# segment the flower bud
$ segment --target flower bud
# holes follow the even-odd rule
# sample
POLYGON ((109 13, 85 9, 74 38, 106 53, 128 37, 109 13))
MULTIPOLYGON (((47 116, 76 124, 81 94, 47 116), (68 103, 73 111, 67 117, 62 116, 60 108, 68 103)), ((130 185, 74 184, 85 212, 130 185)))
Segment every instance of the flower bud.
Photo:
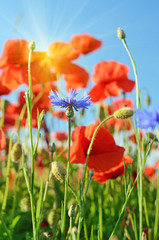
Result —
POLYGON ((55 152, 56 150, 56 146, 54 142, 52 142, 49 144, 49 148, 50 152, 55 152))
POLYGON ((20 143, 15 143, 12 149, 11 154, 11 158, 13 162, 19 162, 17 161, 21 158, 22 152, 22 147, 20 143))
POLYGON ((75 225, 72 229, 72 233, 73 235, 77 235, 78 230, 76 226, 75 225))
POLYGON ((91 169, 89 173, 91 177, 94 175, 94 171, 92 170, 91 169))
POLYGON ((68 118, 72 118, 74 116, 74 112, 72 107, 68 107, 65 112, 65 113, 68 118))
POLYGON ((66 170, 59 162, 55 161, 53 161, 52 164, 52 172, 56 179, 60 181, 62 184, 64 182, 66 174, 66 170))
POLYGON ((71 217, 75 216, 75 209, 73 205, 71 205, 68 212, 68 216, 71 217))
POLYGON ((128 107, 124 107, 118 110, 114 113, 114 118, 121 119, 125 119, 131 117, 132 117, 135 112, 135 110, 128 107))
POLYGON ((29 44, 29 49, 33 51, 34 51, 34 50, 36 47, 35 41, 32 40, 29 44))
POLYGON ((30 200, 29 195, 27 195, 20 200, 20 205, 19 203, 22 212, 26 212, 30 211, 31 206, 30 205, 30 200))
POLYGON ((56 223, 57 225, 57 223, 59 219, 58 213, 54 210, 52 210, 48 213, 47 220, 50 226, 54 226, 56 223))
POLYGON ((118 38, 121 39, 125 39, 126 35, 124 31, 122 30, 124 29, 118 28, 117 33, 118 38))

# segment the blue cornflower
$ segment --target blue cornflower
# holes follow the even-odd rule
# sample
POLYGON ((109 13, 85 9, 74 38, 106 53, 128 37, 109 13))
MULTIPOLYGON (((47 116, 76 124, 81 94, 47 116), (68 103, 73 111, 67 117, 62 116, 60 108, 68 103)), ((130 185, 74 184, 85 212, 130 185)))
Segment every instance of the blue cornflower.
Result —
POLYGON ((70 96, 66 98, 61 98, 61 97, 56 90, 55 92, 51 90, 49 98, 51 99, 51 102, 53 106, 58 106, 62 108, 71 108, 76 110, 77 111, 79 110, 77 109, 83 108, 87 109, 89 105, 90 107, 91 102, 89 97, 90 96, 85 94, 83 97, 78 100, 77 101, 76 97, 78 94, 78 92, 76 92, 76 88, 74 91, 72 88, 69 90, 69 94, 70 96))
POLYGON ((135 115, 138 120, 138 127, 142 129, 151 130, 153 130, 159 123, 159 108, 156 110, 150 110, 148 111, 144 110, 146 111, 137 110, 135 114, 135 115))

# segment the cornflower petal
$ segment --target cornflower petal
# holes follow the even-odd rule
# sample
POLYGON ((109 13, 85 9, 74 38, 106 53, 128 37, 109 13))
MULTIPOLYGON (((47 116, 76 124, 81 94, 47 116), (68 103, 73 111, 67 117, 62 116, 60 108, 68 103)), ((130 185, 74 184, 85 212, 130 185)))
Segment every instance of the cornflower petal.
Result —
POLYGON ((75 98, 78 94, 78 93, 75 88, 73 91, 72 87, 69 91, 69 95, 71 95, 65 99, 60 96, 56 90, 55 92, 51 90, 49 98, 51 99, 51 102, 53 106, 60 106, 62 108, 66 108, 70 107, 78 111, 78 109, 82 108, 86 108, 87 109, 89 105, 90 107, 91 102, 89 96, 86 94, 81 98, 78 100, 75 98))

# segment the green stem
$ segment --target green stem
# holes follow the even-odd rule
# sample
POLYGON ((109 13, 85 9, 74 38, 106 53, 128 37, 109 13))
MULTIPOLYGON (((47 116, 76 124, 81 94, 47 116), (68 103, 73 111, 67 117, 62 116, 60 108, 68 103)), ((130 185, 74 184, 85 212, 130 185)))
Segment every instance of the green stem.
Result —
POLYGON ((29 87, 29 91, 27 95, 26 104, 27 102, 27 108, 29 119, 29 129, 30 133, 31 151, 31 160, 32 164, 31 169, 31 191, 30 195, 31 205, 32 218, 33 230, 33 239, 35 240, 39 239, 38 238, 36 230, 36 218, 35 214, 34 197, 34 164, 35 158, 33 142, 32 125, 32 108, 31 104, 32 98, 32 87, 31 70, 31 59, 33 51, 33 50, 31 47, 29 52, 28 67, 28 75, 29 87))
POLYGON ((135 77, 136 87, 136 104, 138 109, 139 109, 141 108, 140 95, 138 83, 138 77, 137 73, 136 64, 128 47, 125 39, 122 39, 123 44, 130 58, 133 68, 135 77))
POLYGON ((12 144, 13 134, 12 134, 9 141, 9 150, 7 162, 7 166, 6 179, 6 183, 4 196, 3 200, 2 209, 2 215, 3 215, 6 208, 8 195, 9 185, 9 178, 10 172, 11 158, 11 154, 12 144))
POLYGON ((81 239, 80 238, 80 234, 82 227, 82 225, 84 217, 84 203, 88 190, 89 187, 92 179, 92 175, 91 174, 87 185, 86 190, 84 194, 83 199, 81 199, 81 205, 80 203, 81 208, 80 209, 80 213, 78 227, 77 240, 81 239))
POLYGON ((112 232, 109 238, 109 240, 112 238, 115 232, 123 217, 126 207, 128 201, 130 197, 135 185, 137 181, 139 176, 140 176, 140 172, 139 172, 133 184, 133 185, 130 190, 128 194, 127 193, 127 197, 121 211, 118 219, 112 232))
POLYGON ((99 191, 98 198, 98 202, 99 216, 99 230, 100 240, 103 240, 103 222, 102 209, 103 211, 102 202, 102 188, 101 190, 102 186, 100 186, 99 191))
POLYGON ((158 170, 157 185, 156 202, 155 200, 155 204, 156 204, 155 219, 154 232, 154 240, 157 240, 158 231, 159 219, 159 170, 158 170))
POLYGON ((33 239, 36 240, 37 240, 36 229, 36 223, 35 212, 34 203, 31 190, 29 182, 29 180, 26 169, 24 161, 24 156, 25 158, 24 153, 24 151, 22 151, 22 163, 24 175, 25 179, 28 192, 30 197, 31 207, 32 220, 33 230, 33 239))
MULTIPOLYGON (((141 129, 137 128, 136 135, 137 141, 138 159, 138 167, 140 174, 139 185, 139 192, 138 196, 139 206, 139 238, 140 240, 142 239, 143 223, 143 203, 142 205, 143 199, 143 193, 142 184, 143 186, 142 179, 142 161, 140 144, 140 130, 141 129)), ((128 47, 125 39, 122 39, 123 44, 130 58, 133 68, 135 77, 136 87, 136 103, 137 109, 140 109, 141 107, 140 95, 138 83, 138 77, 137 73, 136 64, 128 47)))
POLYGON ((40 208, 40 213, 39 222, 37 224, 37 232, 38 232, 42 218, 43 212, 44 207, 47 193, 50 180, 52 175, 51 168, 51 164, 53 161, 53 153, 55 152, 51 152, 51 158, 49 166, 49 171, 48 176, 45 187, 43 196, 42 201, 40 208))
POLYGON ((69 179, 69 174, 70 158, 70 154, 71 138, 71 118, 68 118, 68 134, 69 132, 68 141, 68 155, 67 168, 67 172, 65 182, 65 186, 64 201, 63 217, 62 221, 63 219, 62 226, 62 240, 66 239, 65 238, 65 230, 66 216, 67 200, 68 185, 69 179))

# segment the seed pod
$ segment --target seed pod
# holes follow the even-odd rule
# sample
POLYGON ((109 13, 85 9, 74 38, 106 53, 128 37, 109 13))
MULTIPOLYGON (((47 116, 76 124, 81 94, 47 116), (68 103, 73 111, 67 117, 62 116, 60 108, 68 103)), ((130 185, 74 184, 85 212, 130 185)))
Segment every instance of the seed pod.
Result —
POLYGON ((19 162, 17 161, 21 158, 22 152, 22 147, 20 143, 15 143, 12 149, 11 154, 11 158, 13 162, 19 162))
POLYGON ((56 179, 60 181, 62 184, 64 182, 66 174, 66 170, 59 162, 55 161, 53 161, 52 164, 52 172, 56 179))
POLYGON ((132 117, 135 112, 135 110, 128 107, 124 107, 118 110, 114 113, 114 118, 121 119, 126 119, 130 117, 132 117))

